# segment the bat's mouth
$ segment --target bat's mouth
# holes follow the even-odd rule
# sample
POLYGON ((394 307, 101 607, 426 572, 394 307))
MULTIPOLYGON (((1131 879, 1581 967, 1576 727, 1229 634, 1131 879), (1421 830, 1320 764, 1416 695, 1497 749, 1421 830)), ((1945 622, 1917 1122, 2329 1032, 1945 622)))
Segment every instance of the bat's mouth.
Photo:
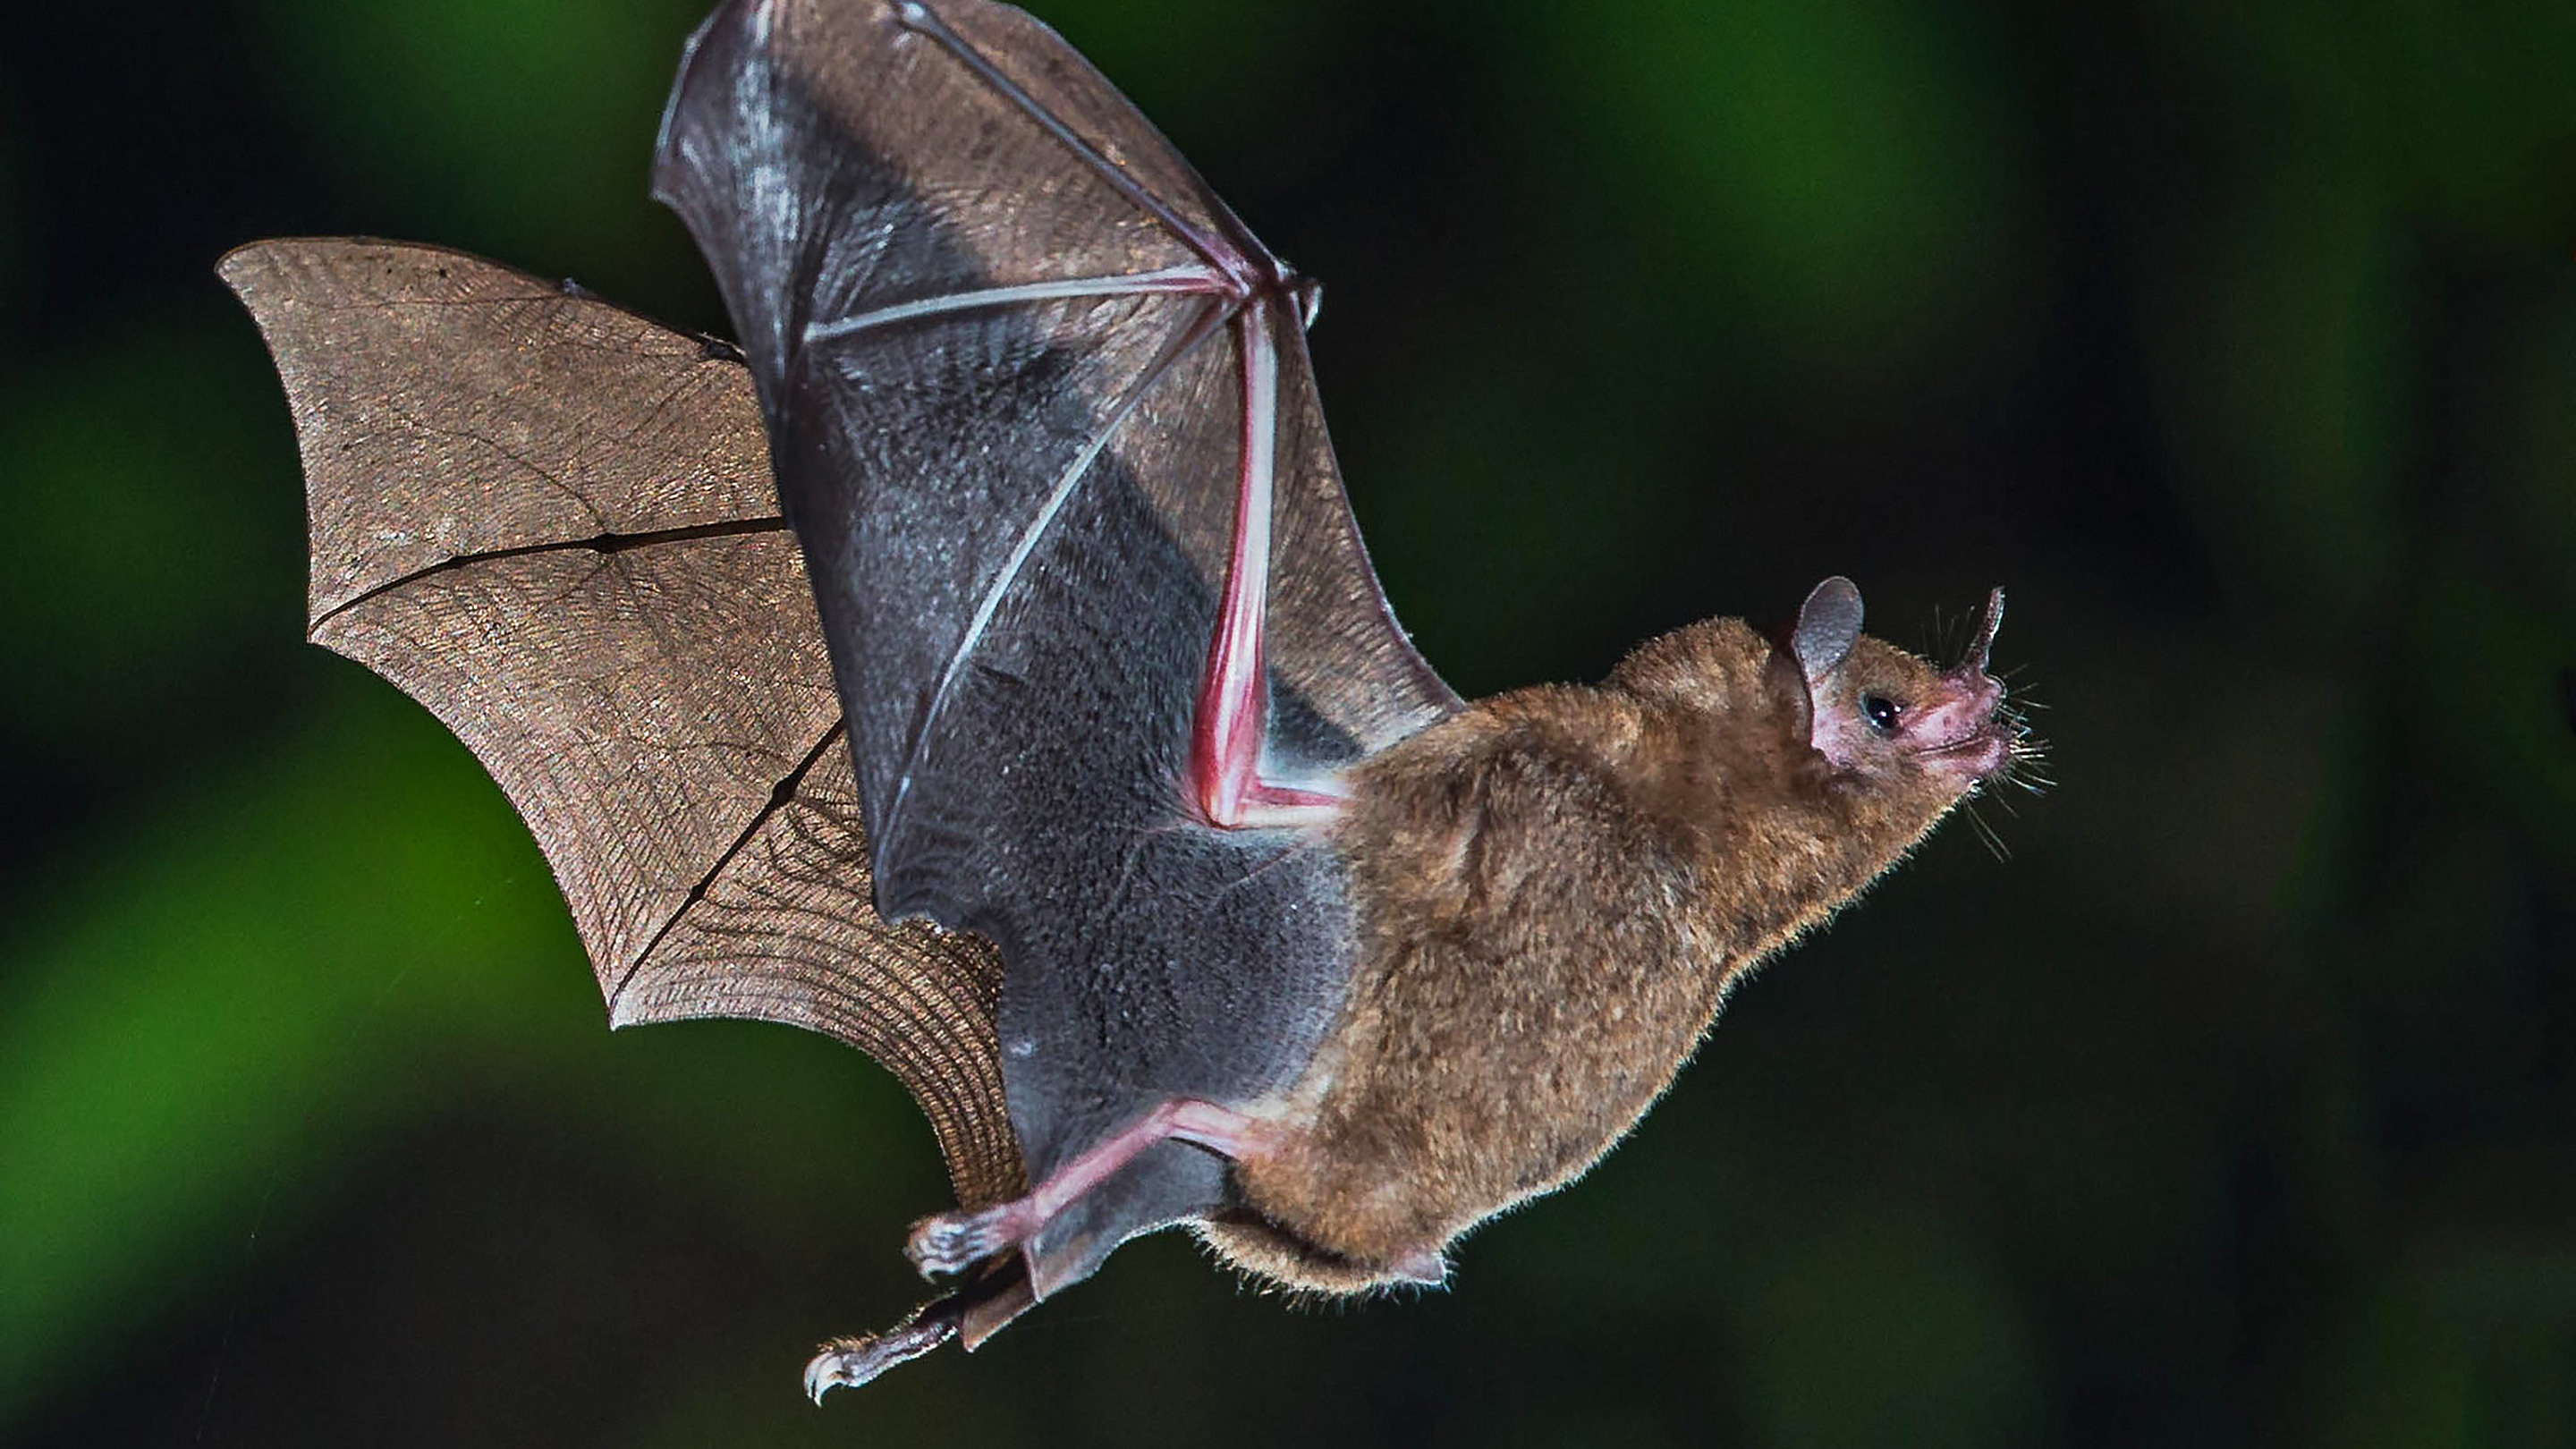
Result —
POLYGON ((2004 717, 1996 717, 1959 737, 1924 749, 1920 758, 1936 763, 1946 772, 1962 776, 1969 785, 1980 783, 2004 770, 2012 761, 2022 728, 2004 717))

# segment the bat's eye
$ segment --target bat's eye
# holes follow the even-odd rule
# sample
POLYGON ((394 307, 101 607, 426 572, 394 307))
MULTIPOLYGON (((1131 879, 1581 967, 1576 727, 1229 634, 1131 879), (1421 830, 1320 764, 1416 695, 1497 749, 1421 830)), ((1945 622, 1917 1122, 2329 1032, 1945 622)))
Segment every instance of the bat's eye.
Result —
POLYGON ((1901 708, 1897 703, 1880 694, 1865 694, 1860 701, 1863 712, 1871 728, 1881 735, 1890 735, 1896 732, 1901 718, 1901 708))

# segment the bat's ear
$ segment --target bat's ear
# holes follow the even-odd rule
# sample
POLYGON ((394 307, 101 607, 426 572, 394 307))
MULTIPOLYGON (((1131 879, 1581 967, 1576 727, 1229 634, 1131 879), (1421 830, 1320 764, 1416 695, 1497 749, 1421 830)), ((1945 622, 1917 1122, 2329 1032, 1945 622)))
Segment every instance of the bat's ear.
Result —
POLYGON ((1848 578, 1837 576, 1826 579, 1814 588, 1802 606, 1790 642, 1804 678, 1811 688, 1846 660, 1859 638, 1863 619, 1863 604, 1859 590, 1848 578))
POLYGON ((1769 692, 1788 717, 1793 737, 1810 742, 1815 723, 1816 691, 1826 677, 1848 657, 1860 636, 1862 604, 1858 588, 1846 578, 1835 576, 1819 584, 1806 599, 1784 647, 1776 647, 1767 670, 1769 692))

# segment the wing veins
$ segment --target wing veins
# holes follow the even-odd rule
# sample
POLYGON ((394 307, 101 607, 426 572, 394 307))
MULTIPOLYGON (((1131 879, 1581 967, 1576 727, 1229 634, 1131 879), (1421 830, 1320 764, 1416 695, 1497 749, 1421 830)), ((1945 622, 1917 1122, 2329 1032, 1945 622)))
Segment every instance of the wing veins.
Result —
POLYGON ((1225 276, 1206 267, 1178 266, 1150 272, 1094 277, 1080 277, 971 290, 885 306, 825 323, 808 323, 803 337, 808 345, 919 318, 1028 301, 1158 294, 1209 294, 1227 291, 1225 276))
POLYGON ((1268 262, 1267 253, 1244 238, 1210 236, 1104 156, 955 32, 923 0, 897 0, 892 8, 900 24, 932 39, 1055 138, 1101 178, 1235 282, 1237 289, 1247 290, 1257 279, 1247 274, 1255 256, 1268 262))
POLYGON ((1183 357, 1190 353, 1238 309, 1210 300, 1117 401, 1028 523, 1003 566, 995 574, 959 642, 950 655, 910 741, 880 843, 893 840, 931 732, 967 659, 974 653, 1001 602, 1019 578, 1028 561, 1101 452, 1142 400, 1183 357))
POLYGON ((792 801, 803 779, 846 730, 846 720, 836 720, 797 765, 774 786, 770 798, 688 892, 684 900, 622 971, 615 987, 607 995, 612 1007, 644 963, 694 907, 705 898, 708 889, 774 815, 792 801))
POLYGON ((585 549, 604 555, 636 548, 714 537, 738 536, 784 530, 784 518, 773 516, 629 533, 603 532, 591 537, 455 555, 366 590, 312 618, 307 631, 317 630, 338 616, 390 592, 423 579, 476 564, 550 553, 585 549))

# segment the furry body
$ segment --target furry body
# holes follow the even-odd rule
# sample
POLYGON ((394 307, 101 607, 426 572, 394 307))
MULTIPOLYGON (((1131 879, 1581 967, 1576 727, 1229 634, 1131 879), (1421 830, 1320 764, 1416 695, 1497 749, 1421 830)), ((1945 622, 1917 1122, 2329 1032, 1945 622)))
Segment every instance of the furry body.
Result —
POLYGON ((1696 624, 1643 645, 1599 687, 1539 686, 1486 699, 1361 765, 1332 840, 1351 870, 1363 955, 1349 998, 1323 1051, 1277 1115, 1275 1144, 1237 1164, 1245 1211, 1208 1228, 1210 1239, 1237 1266, 1302 1287, 1338 1292, 1435 1275, 1440 1252, 1475 1222, 1579 1176, 1633 1125, 1671 1081, 1744 973, 1836 910, 1892 864, 2009 752, 1985 721, 1999 692, 1975 669, 1941 676, 1921 661, 1869 638, 1810 683, 1791 654, 1733 619, 1696 624), (1859 697, 1901 694, 1922 714, 1983 704, 1953 764, 1883 769, 1898 758, 1836 760, 1819 744, 1859 697))

